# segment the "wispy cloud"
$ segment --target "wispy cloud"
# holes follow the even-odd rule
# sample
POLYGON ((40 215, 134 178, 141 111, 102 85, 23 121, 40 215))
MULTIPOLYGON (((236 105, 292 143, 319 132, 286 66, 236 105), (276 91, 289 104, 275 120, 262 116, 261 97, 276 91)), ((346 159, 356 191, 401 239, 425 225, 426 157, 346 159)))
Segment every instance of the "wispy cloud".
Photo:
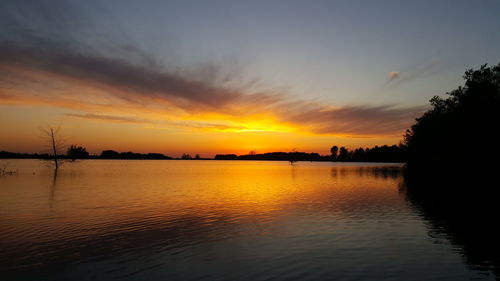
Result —
POLYGON ((139 119, 131 117, 119 116, 106 115, 102 114, 87 113, 81 114, 71 113, 67 113, 66 116, 84 119, 88 119, 100 121, 126 123, 151 123, 151 120, 139 119))
POLYGON ((331 108, 318 105, 310 109, 295 113, 290 115, 290 117, 284 120, 304 126, 314 133, 323 134, 330 134, 334 133, 352 136, 375 136, 379 135, 392 136, 400 136, 402 130, 409 127, 415 118, 423 112, 425 107, 421 106, 409 107, 398 107, 394 105, 374 106, 348 106, 337 108, 331 108))
POLYGON ((388 81, 387 81, 390 86, 397 86, 414 80, 423 78, 431 76, 436 74, 442 71, 445 67, 444 63, 440 60, 435 58, 428 61, 423 63, 423 64, 410 67, 408 70, 402 71, 397 71, 399 72, 393 71, 388 73, 388 81))
POLYGON ((106 114, 86 113, 78 114, 80 113, 68 113, 64 116, 82 119, 86 119, 103 122, 109 122, 137 124, 142 124, 147 125, 148 128, 159 129, 171 129, 172 127, 197 129, 214 131, 239 131, 247 129, 243 126, 203 121, 188 120, 184 121, 157 120, 153 119, 148 119, 125 116, 119 116, 106 114))

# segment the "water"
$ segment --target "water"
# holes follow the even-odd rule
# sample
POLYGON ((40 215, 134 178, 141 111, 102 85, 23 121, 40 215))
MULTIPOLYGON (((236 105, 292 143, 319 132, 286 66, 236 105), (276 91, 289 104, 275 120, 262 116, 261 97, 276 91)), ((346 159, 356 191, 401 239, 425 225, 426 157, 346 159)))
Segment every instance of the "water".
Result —
POLYGON ((3 280, 472 280, 495 280, 495 264, 470 264, 460 244, 451 242, 450 235, 424 217, 419 209, 409 202, 401 188, 403 184, 398 165, 300 162, 292 166, 286 162, 244 161, 158 161, 87 160, 64 164, 56 176, 44 163, 37 160, 8 160, 9 170, 17 171, 15 175, 0 176, 0 270, 3 280))

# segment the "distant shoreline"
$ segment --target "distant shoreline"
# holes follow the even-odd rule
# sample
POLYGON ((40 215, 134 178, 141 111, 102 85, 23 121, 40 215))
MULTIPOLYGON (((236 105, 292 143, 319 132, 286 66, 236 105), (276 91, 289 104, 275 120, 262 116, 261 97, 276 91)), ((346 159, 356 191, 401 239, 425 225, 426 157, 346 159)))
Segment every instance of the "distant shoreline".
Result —
MULTIPOLYGON (((81 160, 135 160, 139 161, 148 160, 157 160, 180 161, 178 160, 185 161, 183 160, 190 161, 200 160, 207 161, 255 161, 278 162, 289 162, 289 160, 283 159, 222 159, 208 158, 204 158, 194 159, 196 158, 188 159, 175 158, 165 159, 150 159, 146 158, 142 159, 136 158, 103 158, 97 157, 79 158, 75 159, 65 158, 61 157, 60 160, 76 161, 81 160)), ((380 161, 345 161, 323 160, 298 160, 295 162, 319 162, 342 163, 373 163, 396 164, 407 164, 404 162, 380 161)), ((0 160, 37 160, 50 161, 54 159, 48 158, 24 157, 0 157, 0 160)))
MULTIPOLYGON (((336 159, 329 155, 323 156, 316 153, 294 152, 274 152, 259 154, 236 155, 234 154, 218 154, 211 158, 201 157, 198 155, 192 157, 188 154, 184 154, 180 157, 176 158, 158 153, 146 153, 146 154, 130 152, 119 152, 108 150, 98 155, 57 155, 57 159, 64 160, 85 160, 89 159, 94 160, 213 160, 236 161, 274 161, 303 162, 355 162, 359 163, 363 162, 372 163, 406 163, 401 157, 386 157, 389 155, 377 155, 377 157, 370 157, 350 158, 344 159, 338 158, 336 159)), ((19 153, 4 151, 0 151, 0 159, 29 159, 50 160, 54 160, 54 155, 46 153, 38 154, 40 153, 19 153)))

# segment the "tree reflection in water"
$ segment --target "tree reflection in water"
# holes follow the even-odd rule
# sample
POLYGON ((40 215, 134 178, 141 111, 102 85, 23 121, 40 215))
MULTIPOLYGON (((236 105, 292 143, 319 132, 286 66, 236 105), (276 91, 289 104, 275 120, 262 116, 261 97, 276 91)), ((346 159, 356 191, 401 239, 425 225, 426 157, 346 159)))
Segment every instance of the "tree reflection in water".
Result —
POLYGON ((484 171, 477 175, 473 180, 470 174, 428 178, 414 175, 405 175, 401 188, 408 201, 414 206, 424 219, 429 222, 431 234, 436 234, 445 236, 452 245, 456 247, 463 256, 467 264, 472 268, 486 271, 491 270, 495 275, 497 280, 500 280, 500 230, 498 223, 499 205, 497 204, 498 192, 493 186, 495 181, 488 175, 484 175, 484 171))

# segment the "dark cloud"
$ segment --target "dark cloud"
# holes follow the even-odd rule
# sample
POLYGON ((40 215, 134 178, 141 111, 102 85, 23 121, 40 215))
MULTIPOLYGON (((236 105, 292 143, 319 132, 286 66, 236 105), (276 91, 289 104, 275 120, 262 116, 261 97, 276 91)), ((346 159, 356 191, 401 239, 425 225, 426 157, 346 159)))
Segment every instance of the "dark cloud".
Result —
POLYGON ((295 113, 291 112, 288 117, 284 119, 285 121, 306 126, 313 132, 321 134, 330 134, 335 133, 353 136, 375 136, 379 135, 394 136, 400 136, 405 129, 409 127, 415 118, 421 114, 426 108, 421 106, 412 107, 380 106, 349 106, 338 108, 329 108, 319 105, 309 109, 295 113))
POLYGON ((114 93, 124 100, 140 103, 157 99, 164 99, 182 108, 201 109, 224 107, 239 102, 254 102, 264 98, 269 99, 273 96, 251 95, 245 95, 233 89, 211 87, 202 81, 195 81, 174 73, 163 72, 157 69, 153 69, 138 65, 131 64, 123 60, 97 56, 92 54, 79 53, 61 46, 53 46, 49 44, 25 47, 11 42, 0 42, 0 64, 12 65, 33 70, 42 71, 63 77, 80 80, 87 83, 119 90, 114 93))

